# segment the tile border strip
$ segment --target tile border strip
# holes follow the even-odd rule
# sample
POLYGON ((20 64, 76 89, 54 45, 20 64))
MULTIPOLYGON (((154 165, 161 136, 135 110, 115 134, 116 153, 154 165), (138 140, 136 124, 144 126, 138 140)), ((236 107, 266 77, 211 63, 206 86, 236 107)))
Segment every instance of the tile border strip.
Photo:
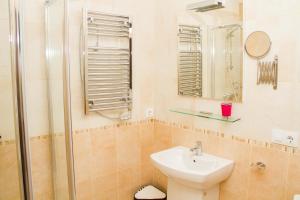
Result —
MULTIPOLYGON (((156 123, 168 126, 172 128, 176 128, 193 131, 207 136, 211 136, 223 139, 228 139, 236 142, 243 143, 250 145, 252 145, 269 149, 272 149, 289 153, 294 154, 300 155, 300 149, 287 146, 264 141, 260 140, 254 139, 238 136, 231 134, 226 134, 222 132, 208 129, 197 128, 183 124, 174 122, 169 122, 153 118, 149 119, 141 120, 126 122, 121 122, 116 124, 106 125, 99 127, 79 129, 74 130, 73 133, 75 135, 80 134, 84 134, 92 132, 97 132, 97 130, 102 131, 100 130, 105 130, 113 128, 129 127, 129 126, 145 124, 153 124, 155 128, 156 123)), ((51 135, 47 134, 48 135, 44 135, 31 137, 30 141, 40 140, 47 139, 51 138, 51 135)), ((0 140, 0 146, 3 146, 16 143, 15 140, 0 140)), ((63 136, 62 132, 54 134, 54 137, 58 137, 63 136)))

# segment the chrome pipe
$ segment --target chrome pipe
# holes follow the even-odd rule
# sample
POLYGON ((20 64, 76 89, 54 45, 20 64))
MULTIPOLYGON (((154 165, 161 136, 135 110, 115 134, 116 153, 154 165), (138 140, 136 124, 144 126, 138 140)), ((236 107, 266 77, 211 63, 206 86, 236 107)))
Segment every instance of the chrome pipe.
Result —
POLYGON ((123 101, 124 97, 123 96, 121 97, 114 97, 106 98, 102 98, 96 99, 98 98, 91 99, 91 101, 109 101, 118 100, 123 101))
POLYGON ((117 106, 119 107, 109 108, 97 108, 95 109, 94 107, 89 110, 93 112, 104 111, 119 110, 122 109, 128 109, 128 106, 117 106))
POLYGON ((122 65, 120 66, 124 65, 128 65, 131 63, 89 63, 87 64, 92 65, 107 66, 119 66, 122 65))
POLYGON ((131 50, 124 48, 118 48, 104 47, 96 47, 98 46, 92 47, 91 46, 87 47, 88 49, 99 50, 114 51, 124 51, 128 52, 131 50))
POLYGON ((129 62, 129 58, 118 58, 120 59, 112 58, 106 58, 108 57, 104 58, 100 57, 102 58, 97 57, 99 58, 95 57, 88 57, 89 62, 90 61, 94 61, 92 60, 97 61, 101 61, 99 62, 104 61, 108 61, 109 64, 111 60, 112 61, 127 61, 128 64, 129 62))
POLYGON ((88 55, 93 55, 91 56, 95 55, 108 56, 116 56, 114 55, 121 56, 127 56, 130 54, 128 53, 113 53, 99 52, 88 52, 88 55))
POLYGON ((122 102, 111 102, 105 103, 107 102, 99 103, 94 103, 90 106, 97 106, 106 107, 110 107, 115 105, 116 106, 120 106, 125 104, 129 104, 132 102, 130 101, 124 101, 122 102))
POLYGON ((122 25, 118 24, 111 24, 105 23, 93 22, 92 25, 100 26, 107 27, 113 27, 126 28, 130 28, 129 25, 123 24, 122 25))
POLYGON ((202 54, 202 52, 197 50, 198 51, 181 51, 178 53, 189 54, 202 54))
POLYGON ((193 28, 200 29, 198 26, 189 25, 185 24, 181 24, 178 26, 183 27, 193 28))
POLYGON ((89 86, 105 86, 112 85, 110 86, 119 85, 130 84, 130 82, 121 82, 119 83, 105 83, 93 84, 89 84, 89 86))
POLYGON ((125 71, 124 73, 113 73, 101 72, 103 73, 99 72, 89 72, 89 76, 106 76, 121 75, 125 75, 125 71))
POLYGON ((95 68, 95 67, 87 69, 90 71, 103 71, 107 70, 108 71, 112 71, 117 70, 115 71, 119 70, 124 71, 129 71, 129 69, 127 68, 121 68, 123 67, 119 68, 115 68, 117 67, 112 68, 108 68, 98 67, 95 68))
POLYGON ((109 18, 108 16, 102 17, 96 16, 98 15, 88 13, 88 17, 92 19, 90 19, 91 22, 89 23, 93 24, 93 20, 97 20, 106 21, 114 23, 123 23, 124 25, 124 20, 120 20, 117 18, 109 18))
POLYGON ((198 55, 200 54, 193 54, 195 55, 191 54, 193 55, 189 54, 191 55, 179 55, 179 57, 188 58, 197 58, 197 59, 202 57, 202 54, 198 55))
POLYGON ((95 92, 95 91, 99 91, 114 90, 126 90, 129 88, 125 87, 119 87, 115 88, 89 88, 88 91, 95 92))
POLYGON ((88 30, 97 31, 101 31, 116 32, 121 32, 128 33, 129 35, 129 33, 128 29, 118 29, 104 28, 92 27, 88 27, 88 30))
POLYGON ((112 34, 98 33, 88 32, 88 35, 93 35, 106 37, 110 37, 123 38, 129 38, 129 35, 127 34, 115 34, 117 35, 112 34))
POLYGON ((199 37, 195 37, 183 36, 179 36, 179 39, 184 39, 197 40, 201 40, 201 38, 199 37))
POLYGON ((110 13, 106 13, 97 11, 93 11, 89 10, 88 9, 87 14, 90 14, 101 15, 106 16, 117 17, 122 18, 129 19, 129 17, 124 15, 118 15, 110 13))
POLYGON ((111 96, 124 95, 124 92, 117 92, 111 93, 107 92, 107 93, 102 92, 101 94, 89 94, 89 97, 94 98, 94 97, 103 96, 111 96))

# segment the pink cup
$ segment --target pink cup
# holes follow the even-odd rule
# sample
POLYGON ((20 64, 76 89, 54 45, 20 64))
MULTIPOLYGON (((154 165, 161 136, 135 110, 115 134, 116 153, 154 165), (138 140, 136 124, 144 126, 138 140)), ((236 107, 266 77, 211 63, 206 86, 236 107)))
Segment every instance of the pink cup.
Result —
POLYGON ((223 103, 221 104, 222 116, 225 117, 230 117, 231 116, 232 108, 232 104, 230 103, 223 103))

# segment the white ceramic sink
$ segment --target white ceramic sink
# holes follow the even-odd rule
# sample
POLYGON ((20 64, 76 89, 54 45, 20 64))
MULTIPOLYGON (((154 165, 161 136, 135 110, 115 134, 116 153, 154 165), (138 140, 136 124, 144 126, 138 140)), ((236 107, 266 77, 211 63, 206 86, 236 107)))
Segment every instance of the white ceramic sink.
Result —
POLYGON ((200 155, 196 155, 188 148, 180 146, 152 154, 151 158, 155 166, 163 173, 170 179, 175 182, 186 187, 196 189, 203 191, 207 191, 219 185, 219 183, 223 181, 228 178, 231 173, 233 169, 234 163, 233 161, 222 158, 204 153, 200 155))

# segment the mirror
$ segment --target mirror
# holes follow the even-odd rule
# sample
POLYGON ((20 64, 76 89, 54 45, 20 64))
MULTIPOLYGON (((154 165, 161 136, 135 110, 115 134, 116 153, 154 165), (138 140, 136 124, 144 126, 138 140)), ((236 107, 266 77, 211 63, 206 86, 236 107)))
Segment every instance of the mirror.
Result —
POLYGON ((271 42, 270 38, 267 33, 261 31, 257 31, 252 33, 248 36, 248 37, 245 44, 245 49, 248 55, 254 58, 259 59, 265 57, 270 50, 271 48, 271 42))
MULTIPOLYGON (((242 102, 242 83, 243 61, 243 0, 227 0, 222 8, 218 7, 214 8, 213 5, 209 10, 198 8, 188 9, 186 13, 178 16, 178 22, 179 26, 178 33, 178 94, 184 96, 190 96, 216 100, 225 100, 233 102, 242 102), (187 28, 182 29, 183 25, 187 28), (200 30, 195 29, 197 26, 200 30)), ((197 4, 193 4, 194 7, 203 5, 201 3, 197 4)), ((187 5, 187 8, 192 7, 187 5)))

